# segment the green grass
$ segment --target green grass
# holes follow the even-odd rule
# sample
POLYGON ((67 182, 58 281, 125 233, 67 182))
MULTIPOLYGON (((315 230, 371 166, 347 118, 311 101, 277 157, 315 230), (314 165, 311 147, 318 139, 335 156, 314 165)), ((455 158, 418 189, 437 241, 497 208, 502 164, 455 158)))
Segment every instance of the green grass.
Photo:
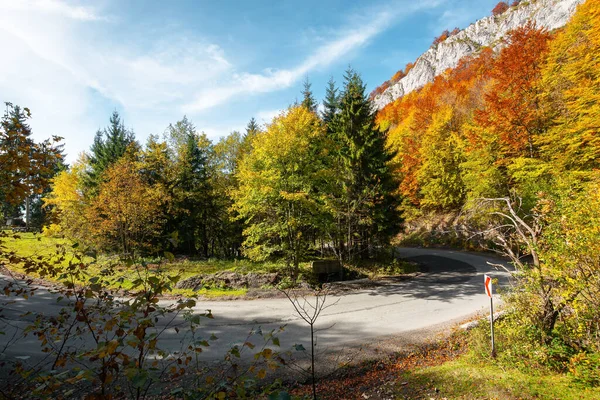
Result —
POLYGON ((416 399, 442 398, 453 399, 559 399, 563 400, 574 399, 600 399, 600 388, 590 388, 574 383, 567 375, 547 372, 539 373, 532 371, 524 372, 520 370, 501 366, 491 361, 486 363, 474 360, 467 355, 453 361, 437 366, 417 369, 404 373, 397 382, 396 393, 397 398, 416 399))
MULTIPOLYGON (((271 262, 253 262, 247 259, 225 260, 214 259, 204 260, 197 260, 185 258, 179 258, 169 262, 154 257, 142 260, 149 265, 150 271, 159 270, 168 275, 178 275, 181 280, 198 275, 204 275, 227 271, 243 274, 281 272, 284 268, 283 263, 271 262)), ((72 249, 73 243, 66 239, 49 237, 32 233, 18 233, 1 239, 6 251, 11 251, 22 257, 46 259, 55 257, 58 250, 62 247, 67 247, 67 253, 76 251, 72 249)), ((128 290, 132 288, 134 282, 145 270, 139 265, 126 265, 115 256, 100 255, 97 259, 89 256, 83 257, 83 262, 86 266, 86 272, 89 277, 98 276, 109 267, 116 271, 115 277, 110 281, 109 288, 128 290)), ((418 265, 394 259, 388 254, 374 260, 363 261, 350 269, 356 277, 366 277, 375 278, 383 276, 407 274, 418 270, 418 265)), ((237 297, 246 295, 247 289, 227 289, 215 287, 196 291, 180 289, 173 289, 171 294, 188 296, 197 295, 208 297, 237 297)), ((300 273, 310 279, 312 273, 310 262, 302 262, 300 266, 300 273)), ((16 272, 24 273, 23 265, 10 265, 10 269, 16 272)), ((62 262, 63 266, 67 266, 71 257, 62 262)), ((30 274, 36 278, 40 275, 30 274)), ((78 280, 79 285, 85 283, 78 280)))
POLYGON ((27 233, 19 233, 14 235, 5 230, 5 233, 9 233, 9 237, 4 238, 2 243, 8 251, 12 251, 16 252, 18 256, 29 257, 43 256, 46 257, 55 254, 57 246, 68 245, 71 243, 66 239, 55 238, 47 237, 29 232, 27 233))
MULTIPOLYGON (((259 263, 246 260, 201 260, 177 259, 171 262, 160 261, 155 258, 143 260, 150 266, 151 271, 159 268, 163 272, 169 275, 179 275, 183 279, 202 274, 212 274, 222 271, 228 271, 246 274, 251 272, 260 273, 276 272, 282 270, 282 265, 270 262, 259 263)), ((49 259, 56 256, 57 249, 65 246, 69 248, 74 244, 66 239, 48 237, 32 233, 19 233, 2 239, 2 244, 7 252, 14 252, 21 257, 49 259)), ((128 266, 122 263, 118 257, 101 256, 96 259, 89 257, 83 257, 87 273, 90 277, 97 276, 111 264, 114 268, 121 280, 117 281, 117 276, 112 280, 109 286, 114 289, 130 290, 134 282, 144 270, 139 265, 128 266)), ((182 289, 173 289, 171 294, 188 296, 197 295, 213 298, 218 297, 238 297, 246 294, 247 289, 204 288, 197 291, 182 289)), ((12 271, 23 273, 24 269, 22 265, 8 265, 12 271)), ((309 273, 310 267, 309 263, 302 263, 301 268, 302 272, 309 273)), ((61 264, 66 266, 70 257, 61 264)), ((35 277, 40 277, 39 275, 31 274, 35 277)), ((85 283, 79 280, 79 284, 85 283)))

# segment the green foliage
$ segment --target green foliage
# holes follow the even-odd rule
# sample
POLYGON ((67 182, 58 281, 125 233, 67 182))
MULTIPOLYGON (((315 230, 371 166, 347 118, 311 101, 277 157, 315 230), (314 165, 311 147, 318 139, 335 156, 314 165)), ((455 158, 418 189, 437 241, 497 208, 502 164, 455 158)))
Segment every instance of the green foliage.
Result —
POLYGON ((137 143, 133 131, 127 130, 118 112, 114 111, 110 117, 109 126, 105 128, 101 131, 97 131, 94 141, 90 149, 89 160, 89 167, 85 179, 85 187, 92 192, 93 195, 97 193, 97 188, 103 180, 103 173, 114 163, 122 157, 130 146, 137 147, 137 143))
POLYGON ((353 261, 358 258, 366 258, 373 247, 380 244, 386 244, 391 236, 397 232, 399 221, 397 209, 398 201, 395 195, 396 184, 390 166, 393 155, 386 146, 386 134, 378 129, 375 122, 375 114, 372 105, 365 92, 365 86, 359 74, 348 68, 345 77, 345 85, 339 101, 339 110, 331 124, 330 128, 335 145, 335 157, 338 188, 331 193, 330 205, 337 223, 333 235, 338 257, 346 261, 353 261))
POLYGON ((234 192, 236 210, 247 223, 245 231, 245 251, 250 258, 259 260, 278 255, 283 256, 296 274, 299 263, 307 251, 310 243, 310 232, 320 225, 324 213, 322 195, 317 189, 323 172, 323 155, 326 151, 324 130, 315 114, 302 107, 295 107, 278 117, 267 127, 267 131, 256 136, 252 141, 253 151, 244 158, 240 167, 238 177, 241 186, 234 192))
POLYGON ((311 88, 311 84, 308 79, 307 76, 303 84, 303 89, 302 93, 303 97, 301 104, 304 107, 309 111, 315 113, 317 112, 317 103, 314 98, 311 88))
POLYGON ((4 226, 4 219, 12 218, 17 219, 22 217, 22 210, 25 209, 25 219, 27 228, 34 227, 41 230, 42 224, 46 222, 46 213, 42 206, 42 198, 50 189, 50 180, 63 166, 63 145, 58 143, 63 139, 56 136, 38 143, 31 138, 32 132, 27 122, 31 115, 29 109, 6 103, 6 110, 0 123, 0 223, 4 226))
POLYGON ((334 79, 331 77, 328 82, 326 89, 326 93, 323 102, 323 109, 321 117, 323 121, 326 125, 329 133, 331 132, 330 125, 334 119, 338 111, 339 107, 339 100, 338 89, 336 88, 334 79))

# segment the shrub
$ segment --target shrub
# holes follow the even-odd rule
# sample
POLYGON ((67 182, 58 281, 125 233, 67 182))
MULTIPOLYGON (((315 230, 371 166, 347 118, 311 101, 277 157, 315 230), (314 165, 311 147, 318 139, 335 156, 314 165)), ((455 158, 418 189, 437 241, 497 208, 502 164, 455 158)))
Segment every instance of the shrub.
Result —
POLYGON ((370 99, 374 99, 376 96, 381 94, 390 87, 390 81, 385 81, 384 83, 373 90, 370 94, 370 99))
POLYGON ((450 32, 448 30, 444 30, 439 37, 436 37, 433 42, 434 47, 435 46, 444 41, 450 36, 450 32))
POLYGON ((497 16, 502 14, 509 9, 509 5, 505 2, 501 1, 493 8, 492 13, 493 16, 497 16))
POLYGON ((390 82, 395 83, 402 79, 405 75, 406 75, 402 69, 400 69, 394 74, 390 80, 390 82))
POLYGON ((63 235, 62 229, 61 229, 60 225, 53 223, 51 224, 43 227, 42 230, 42 235, 48 237, 59 237, 63 235))
POLYGON ((588 353, 582 352, 570 358, 569 371, 575 381, 591 386, 600 386, 600 354, 596 353, 588 353))

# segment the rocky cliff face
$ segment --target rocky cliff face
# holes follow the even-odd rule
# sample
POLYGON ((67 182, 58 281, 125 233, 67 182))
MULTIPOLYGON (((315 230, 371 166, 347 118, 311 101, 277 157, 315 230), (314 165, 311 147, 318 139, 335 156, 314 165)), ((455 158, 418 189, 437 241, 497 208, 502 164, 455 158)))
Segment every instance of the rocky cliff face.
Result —
POLYGON ((407 75, 374 98, 374 104, 379 109, 398 98, 425 85, 447 69, 455 67, 460 59, 477 51, 482 47, 488 46, 495 48, 501 44, 501 40, 507 32, 525 24, 532 19, 538 27, 544 27, 551 30, 564 26, 573 14, 577 6, 586 0, 534 0, 532 1, 522 1, 517 7, 512 7, 504 13, 498 16, 490 16, 477 21, 455 35, 438 44, 434 45, 418 58, 407 75))

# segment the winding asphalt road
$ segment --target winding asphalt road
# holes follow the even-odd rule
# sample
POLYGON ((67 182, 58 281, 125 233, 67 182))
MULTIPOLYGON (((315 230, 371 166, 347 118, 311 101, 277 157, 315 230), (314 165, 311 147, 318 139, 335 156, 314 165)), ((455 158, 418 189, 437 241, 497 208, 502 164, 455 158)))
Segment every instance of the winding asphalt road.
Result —
MULTIPOLYGON (((486 255, 448 250, 409 248, 398 248, 397 253, 400 257, 418 262, 424 266, 422 274, 412 279, 387 283, 376 287, 354 291, 338 296, 328 296, 327 303, 330 307, 323 311, 317 322, 318 334, 318 345, 335 348, 373 341, 381 338, 398 336, 442 324, 448 324, 488 310, 490 300, 484 295, 483 276, 486 272, 498 278, 500 286, 506 286, 509 278, 507 272, 499 271, 488 265, 486 261, 502 262, 486 255)), ((266 333, 285 324, 285 329, 279 336, 282 348, 288 348, 296 344, 310 344, 309 328, 294 311, 288 299, 266 299, 227 301, 199 301, 195 309, 199 312, 210 308, 215 319, 202 319, 202 336, 207 339, 212 333, 219 338, 202 354, 206 359, 219 360, 232 345, 243 343, 251 330, 259 328, 266 333)), ((7 360, 25 356, 34 359, 41 357, 37 338, 29 336, 5 348, 13 331, 27 325, 27 319, 20 316, 26 311, 41 313, 47 316, 56 315, 60 309, 66 305, 64 300, 57 303, 57 296, 42 289, 29 300, 18 299, 3 307, 2 314, 12 323, 4 335, 0 335, 0 357, 7 360)), ((173 351, 180 349, 185 330, 178 333, 173 329, 167 329, 162 335, 159 347, 173 351)), ((4 304, 3 294, 0 298, 0 304, 4 304)), ((256 336, 250 340, 261 341, 256 336)))

